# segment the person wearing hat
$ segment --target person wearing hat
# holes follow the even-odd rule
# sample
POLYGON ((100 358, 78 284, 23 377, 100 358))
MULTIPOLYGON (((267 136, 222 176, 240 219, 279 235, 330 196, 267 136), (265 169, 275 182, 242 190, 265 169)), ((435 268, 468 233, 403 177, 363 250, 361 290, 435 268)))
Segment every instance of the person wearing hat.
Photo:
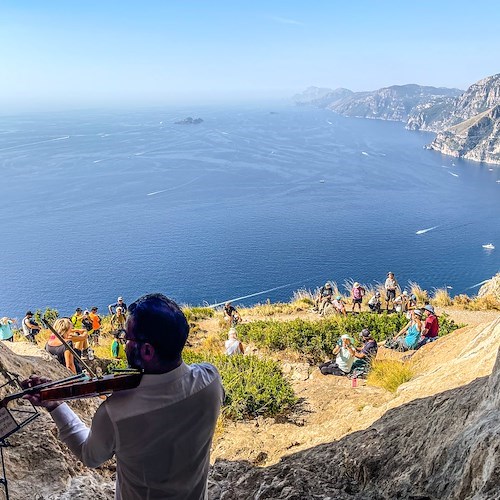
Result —
POLYGON ((111 326, 113 331, 115 332, 119 332, 125 330, 126 317, 125 316, 121 307, 117 307, 116 310, 111 319, 111 326))
POLYGON ((381 310, 381 295, 379 291, 376 291, 374 295, 372 296, 368 302, 368 306, 371 311, 380 314, 381 310))
POLYGON ((417 349, 430 342, 432 342, 438 339, 439 329, 439 322, 432 305, 428 304, 423 307, 423 311, 425 315, 425 321, 422 333, 421 338, 417 346, 417 349))
POLYGON ((75 311, 75 312, 71 318, 71 323, 72 321, 74 331, 79 333, 83 333, 85 330, 82 322, 84 315, 83 317, 83 312, 81 308, 77 307, 75 311))
POLYGON ((345 304, 340 295, 337 295, 333 301, 332 304, 336 311, 337 312, 343 314, 345 317, 347 314, 345 304))
POLYGON ((338 376, 347 376, 351 370, 353 364, 356 358, 356 352, 351 337, 345 334, 340 337, 341 343, 334 348, 333 355, 336 355, 335 361, 326 362, 319 366, 320 370, 323 375, 328 375, 330 374, 338 376))
POLYGON ((355 282, 353 285, 351 292, 352 304, 352 312, 353 314, 356 307, 357 304, 360 312, 361 312, 361 307, 363 298, 366 292, 366 290, 361 286, 359 282, 355 282))
POLYGON ((396 291, 398 287, 398 284, 394 276, 394 272, 388 272, 387 277, 384 285, 386 292, 386 310, 388 311, 389 307, 389 303, 392 302, 392 308, 394 311, 394 300, 396 296, 396 291))
POLYGON ((122 310, 122 312, 126 317, 127 307, 127 306, 123 299, 123 297, 119 296, 116 303, 108 305, 109 314, 112 315, 116 313, 116 310, 119 306, 122 310))
POLYGON ((394 301, 396 312, 401 312, 405 313, 408 311, 409 305, 409 300, 408 293, 405 289, 399 296, 394 299, 394 301))
POLYGON ((23 333, 26 339, 31 342, 36 344, 35 336, 40 332, 40 327, 33 318, 33 314, 31 311, 27 311, 25 316, 22 321, 22 325, 23 333))
POLYGON ((317 308, 320 315, 321 315, 325 312, 325 308, 328 304, 332 304, 333 296, 333 290, 332 285, 328 282, 323 286, 319 289, 319 294, 316 303, 317 308))
POLYGON ((371 363, 376 356, 378 351, 378 343, 372 338, 371 333, 366 327, 361 331, 360 336, 363 342, 363 346, 360 348, 356 348, 355 356, 356 358, 352 366, 350 376, 352 378, 360 378, 366 376, 371 366, 371 363))
POLYGON ((395 336, 392 342, 386 345, 387 347, 403 351, 412 350, 416 349, 420 339, 423 329, 422 317, 423 315, 422 310, 418 309, 411 310, 411 318, 407 325, 395 336))

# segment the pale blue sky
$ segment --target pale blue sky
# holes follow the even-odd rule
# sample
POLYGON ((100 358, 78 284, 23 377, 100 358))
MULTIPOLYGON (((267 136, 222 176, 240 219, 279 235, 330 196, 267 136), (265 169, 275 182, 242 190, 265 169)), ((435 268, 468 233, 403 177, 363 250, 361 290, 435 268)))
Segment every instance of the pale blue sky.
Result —
POLYGON ((284 98, 310 85, 369 90, 393 84, 414 83, 464 88, 480 78, 500 72, 500 2, 495 0, 463 1, 299 1, 157 1, 97 0, 45 1, 1 0, 0 5, 0 110, 42 108, 46 106, 73 107, 104 105, 160 105, 175 102, 204 102, 243 99, 284 98))

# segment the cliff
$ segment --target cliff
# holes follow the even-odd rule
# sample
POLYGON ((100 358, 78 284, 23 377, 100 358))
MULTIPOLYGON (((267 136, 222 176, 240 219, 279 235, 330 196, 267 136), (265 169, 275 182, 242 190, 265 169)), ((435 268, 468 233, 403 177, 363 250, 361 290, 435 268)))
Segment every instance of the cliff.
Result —
POLYGON ((460 95, 461 91, 457 89, 438 88, 413 84, 397 85, 366 92, 355 92, 345 89, 332 90, 323 88, 312 87, 293 97, 296 103, 302 105, 306 104, 329 109, 344 116, 401 121, 405 122, 416 107, 428 104, 434 104, 442 100, 460 95))

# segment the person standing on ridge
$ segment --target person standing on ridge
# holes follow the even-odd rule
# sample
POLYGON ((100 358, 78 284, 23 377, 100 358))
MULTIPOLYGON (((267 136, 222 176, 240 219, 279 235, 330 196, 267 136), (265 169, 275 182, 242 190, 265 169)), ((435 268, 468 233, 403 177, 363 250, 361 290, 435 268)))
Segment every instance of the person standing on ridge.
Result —
POLYGON ((392 302, 392 310, 394 310, 394 301, 396 296, 396 292, 398 287, 398 284, 395 278, 394 273, 388 272, 384 287, 386 291, 386 312, 389 308, 389 303, 392 302))
POLYGON ((237 310, 231 303, 232 302, 226 302, 224 308, 224 317, 231 327, 235 327, 237 324, 241 322, 241 317, 237 310))
POLYGON ((14 340, 13 334, 11 326, 16 321, 7 317, 2 317, 0 320, 0 340, 8 341, 13 342, 14 340))
POLYGON ((355 282, 353 285, 351 292, 352 304, 352 313, 354 313, 356 306, 357 305, 359 309, 359 312, 361 312, 362 301, 366 291, 360 284, 359 282, 355 282))
POLYGON ((126 318, 121 307, 117 307, 116 309, 116 313, 112 316, 111 321, 111 326, 113 331, 116 332, 122 331, 126 328, 125 327, 126 318))
POLYGON ((92 331, 93 329, 92 336, 93 344, 95 345, 99 345, 99 338, 102 319, 101 318, 98 314, 98 308, 94 306, 94 307, 91 308, 91 313, 90 311, 89 317, 92 322, 92 331))
MULTIPOLYGON (((126 326, 126 355, 130 367, 143 371, 139 387, 114 393, 101 403, 93 417, 90 430, 66 403, 54 401, 42 402, 38 392, 24 397, 33 403, 46 408, 59 429, 59 437, 85 466, 98 467, 116 455, 116 485, 115 500, 147 499, 152 500, 205 500, 208 496, 207 479, 208 475, 211 443, 224 395, 220 377, 215 367, 207 363, 186 365, 182 359, 182 352, 189 333, 189 325, 183 313, 176 303, 161 294, 152 294, 141 297, 129 307, 129 315, 126 326)), ((49 380, 33 375, 22 383, 24 387, 33 387, 49 380)))
POLYGON ((127 307, 127 306, 123 299, 123 297, 119 296, 116 303, 108 305, 109 314, 112 315, 116 313, 116 310, 119 306, 122 310, 122 312, 126 317, 127 307))

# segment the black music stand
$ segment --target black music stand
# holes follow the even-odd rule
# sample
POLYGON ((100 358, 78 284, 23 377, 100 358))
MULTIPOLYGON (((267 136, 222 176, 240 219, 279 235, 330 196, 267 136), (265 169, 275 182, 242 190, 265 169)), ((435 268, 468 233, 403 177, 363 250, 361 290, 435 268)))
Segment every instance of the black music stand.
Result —
MULTIPOLYGON (((9 409, 7 406, 0 406, 0 453, 1 471, 0 484, 4 488, 6 500, 9 500, 8 484, 6 474, 3 449, 9 446, 8 437, 28 424, 40 415, 39 410, 26 400, 23 400, 23 404, 17 407, 9 409)), ((0 371, 0 375, 4 377, 6 382, 0 385, 0 390, 6 388, 13 388, 17 391, 22 389, 18 376, 6 371, 0 371)))

